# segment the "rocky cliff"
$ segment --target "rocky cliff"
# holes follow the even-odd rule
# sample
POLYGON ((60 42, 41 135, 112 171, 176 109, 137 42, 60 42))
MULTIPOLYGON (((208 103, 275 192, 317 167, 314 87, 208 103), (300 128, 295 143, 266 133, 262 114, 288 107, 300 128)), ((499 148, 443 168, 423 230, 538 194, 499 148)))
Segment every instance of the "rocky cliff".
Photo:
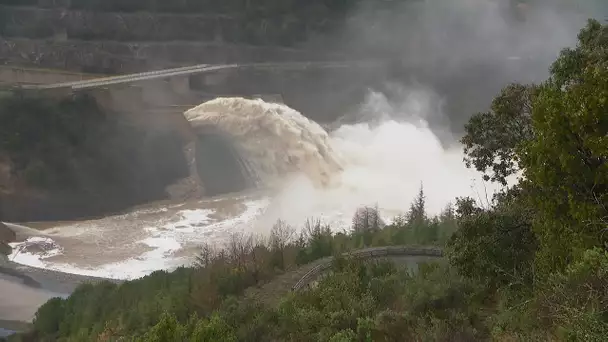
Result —
POLYGON ((1 222, 0 223, 0 262, 1 260, 3 255, 7 255, 11 253, 11 249, 8 243, 12 242, 16 239, 16 234, 5 225, 1 222))
POLYGON ((16 96, 0 100, 0 155, 6 156, 0 162, 1 177, 0 196, 0 219, 8 221, 62 220, 88 216, 95 216, 123 210, 131 206, 172 197, 196 195, 188 192, 196 190, 196 184, 183 184, 182 189, 170 187, 189 181, 190 170, 187 155, 184 150, 187 144, 169 116, 147 116, 147 123, 143 124, 145 115, 118 114, 99 106, 94 99, 85 94, 80 94, 73 97, 58 99, 47 99, 16 96))

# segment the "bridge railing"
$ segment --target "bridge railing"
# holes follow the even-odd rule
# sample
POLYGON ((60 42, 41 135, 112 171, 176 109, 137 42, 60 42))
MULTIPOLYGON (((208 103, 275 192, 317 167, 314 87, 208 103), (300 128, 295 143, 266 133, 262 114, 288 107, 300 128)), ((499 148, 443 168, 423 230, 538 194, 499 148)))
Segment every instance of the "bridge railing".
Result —
MULTIPOLYGON (((389 246, 385 247, 376 247, 359 250, 342 254, 344 257, 352 257, 363 260, 382 257, 395 256, 414 256, 443 257, 443 249, 436 247, 406 246, 389 246)), ((316 266, 308 272, 292 287, 292 291, 298 291, 307 285, 320 274, 331 267, 334 259, 332 256, 321 260, 319 265, 316 266)))

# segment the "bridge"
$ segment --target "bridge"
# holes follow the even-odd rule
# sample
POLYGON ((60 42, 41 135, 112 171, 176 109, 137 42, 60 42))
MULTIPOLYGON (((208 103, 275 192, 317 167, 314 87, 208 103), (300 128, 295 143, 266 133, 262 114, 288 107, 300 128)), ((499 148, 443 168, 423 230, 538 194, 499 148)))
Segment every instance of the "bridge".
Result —
MULTIPOLYGON (((359 250, 343 254, 344 257, 349 257, 361 260, 367 260, 379 258, 406 257, 428 257, 439 258, 443 256, 443 252, 440 248, 430 247, 393 246, 389 246, 387 247, 378 247, 359 250)), ((335 258, 331 257, 329 258, 321 259, 316 266, 309 271, 292 287, 292 291, 298 291, 307 286, 319 276, 332 266, 333 259, 335 258)))
MULTIPOLYGON (((259 287, 252 287, 246 290, 245 296, 271 306, 278 304, 283 296, 290 292, 295 292, 306 288, 316 280, 321 275, 330 269, 334 258, 328 257, 310 263, 278 276, 271 281, 259 287)), ((356 258, 362 260, 371 260, 379 258, 385 258, 400 262, 405 261, 412 261, 417 262, 427 259, 438 259, 443 257, 443 251, 441 248, 420 246, 390 246, 386 247, 378 247, 362 249, 342 254, 343 256, 356 258)))
POLYGON ((107 86, 168 78, 220 71, 239 69, 276 70, 303 70, 311 68, 320 69, 353 68, 362 68, 380 66, 385 64, 385 62, 373 61, 341 61, 337 62, 303 62, 269 63, 231 64, 215 65, 204 64, 187 67, 184 67, 124 75, 107 77, 69 82, 50 84, 20 85, 19 88, 24 89, 38 90, 53 89, 69 89, 74 90, 87 89, 107 86))

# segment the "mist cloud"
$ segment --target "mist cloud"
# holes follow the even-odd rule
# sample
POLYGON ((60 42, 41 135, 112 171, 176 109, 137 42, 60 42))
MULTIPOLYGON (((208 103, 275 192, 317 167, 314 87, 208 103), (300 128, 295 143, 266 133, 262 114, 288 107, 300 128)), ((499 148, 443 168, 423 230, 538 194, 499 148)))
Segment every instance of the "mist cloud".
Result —
POLYGON ((386 59, 394 62, 373 90, 400 101, 395 95, 404 89, 423 89, 445 101, 443 109, 434 111, 436 117, 426 118, 430 124, 445 127, 447 122, 453 132, 461 133, 463 125, 473 113, 487 109, 492 99, 500 89, 510 82, 530 83, 543 81, 548 75, 548 69, 563 48, 574 45, 579 31, 590 17, 601 19, 608 6, 583 0, 561 1, 535 1, 526 7, 518 8, 506 0, 428 0, 424 1, 410 1, 381 10, 363 4, 352 14, 343 29, 333 35, 317 39, 310 44, 348 52, 349 57, 386 59))

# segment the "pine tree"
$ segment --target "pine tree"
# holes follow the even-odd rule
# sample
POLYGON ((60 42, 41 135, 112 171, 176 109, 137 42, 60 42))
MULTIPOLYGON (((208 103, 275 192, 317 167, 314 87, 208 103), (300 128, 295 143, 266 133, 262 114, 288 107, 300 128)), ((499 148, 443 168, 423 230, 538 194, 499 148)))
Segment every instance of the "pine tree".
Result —
POLYGON ((418 226, 426 222, 427 221, 426 210, 426 199, 422 183, 419 192, 416 198, 412 204, 408 213, 408 224, 418 226))

